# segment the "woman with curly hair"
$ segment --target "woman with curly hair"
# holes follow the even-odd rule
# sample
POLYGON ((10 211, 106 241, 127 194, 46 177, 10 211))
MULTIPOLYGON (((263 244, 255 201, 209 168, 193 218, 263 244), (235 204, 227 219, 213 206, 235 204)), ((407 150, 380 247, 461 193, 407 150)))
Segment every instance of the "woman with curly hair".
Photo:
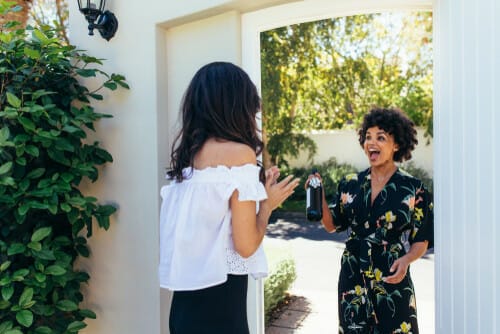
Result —
POLYGON ((248 276, 261 277, 267 275, 267 263, 262 246, 262 242, 271 212, 292 194, 299 181, 291 175, 278 182, 279 172, 278 167, 272 167, 264 174, 257 162, 257 156, 263 148, 258 132, 255 116, 260 109, 260 98, 256 88, 246 73, 235 64, 224 62, 213 62, 200 68, 191 81, 184 96, 182 107, 182 127, 174 143, 171 154, 171 167, 167 177, 173 181, 161 189, 162 203, 160 215, 160 254, 159 275, 160 287, 174 290, 169 321, 170 334, 249 334, 246 307, 248 276))
POLYGON ((409 333, 418 334, 418 327, 414 289, 409 270, 410 263, 423 256, 433 243, 433 205, 431 197, 422 182, 398 168, 396 163, 409 160, 417 142, 414 124, 403 112, 397 109, 373 108, 364 118, 361 128, 358 133, 360 143, 371 167, 357 174, 347 175, 340 183, 332 204, 328 205, 323 192, 323 215, 322 224, 328 232, 351 230, 342 257, 338 288, 339 324, 339 333, 376 334, 409 333))

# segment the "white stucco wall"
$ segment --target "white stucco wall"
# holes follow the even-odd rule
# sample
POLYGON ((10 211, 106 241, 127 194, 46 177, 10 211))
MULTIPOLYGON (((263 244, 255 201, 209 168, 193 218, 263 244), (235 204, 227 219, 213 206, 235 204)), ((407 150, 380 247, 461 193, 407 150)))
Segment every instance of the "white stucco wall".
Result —
MULTIPOLYGON (((124 74, 131 87, 131 91, 120 91, 106 95, 104 103, 94 103, 96 110, 112 114, 115 118, 100 122, 96 136, 114 157, 114 163, 106 166, 98 183, 83 190, 101 199, 116 202, 120 208, 114 217, 109 231, 96 231, 90 242, 91 258, 80 261, 78 265, 90 272, 91 280, 85 290, 85 305, 96 311, 98 320, 87 320, 89 326, 81 333, 167 333, 169 293, 160 292, 157 278, 159 189, 164 182, 164 173, 173 136, 182 94, 194 72, 201 65, 213 60, 225 60, 241 64, 240 12, 284 2, 277 0, 237 1, 199 0, 195 1, 149 1, 135 2, 108 1, 108 7, 118 18, 119 28, 115 37, 108 42, 102 39, 96 30, 94 38, 87 35, 87 24, 78 10, 76 2, 70 2, 70 37, 73 44, 99 58, 107 59, 103 68, 107 72, 124 74)), ((253 310, 252 328, 256 331, 256 314, 253 310)), ((255 298, 250 298, 250 308, 255 302, 255 298)))
MULTIPOLYGON (((307 135, 317 144, 317 152, 314 156, 312 162, 308 160, 308 154, 302 151, 297 158, 289 158, 289 164, 293 167, 308 167, 312 164, 321 164, 334 156, 339 163, 347 163, 352 165, 359 169, 368 168, 368 162, 359 143, 357 132, 354 130, 333 130, 329 131, 315 131, 307 135)), ((419 129, 418 134, 418 139, 419 143, 413 152, 411 161, 417 166, 424 169, 431 175, 433 174, 433 155, 432 138, 428 138, 424 136, 424 131, 419 129), (429 139, 429 144, 426 143, 429 139)))
MULTIPOLYGON (((161 320, 166 321, 165 307, 161 308, 160 290, 157 281, 159 188, 163 182, 163 172, 168 159, 167 154, 182 92, 196 67, 217 57, 240 62, 256 81, 261 77, 255 64, 258 55, 258 31, 281 25, 322 18, 333 13, 355 14, 411 4, 425 8, 433 7, 435 14, 435 111, 434 164, 436 223, 436 333, 496 333, 500 307, 500 289, 496 288, 500 268, 497 241, 500 236, 498 222, 498 197, 495 192, 500 186, 496 173, 500 165, 498 147, 499 118, 495 113, 499 105, 500 69, 499 63, 500 5, 496 0, 356 0, 252 1, 196 0, 176 1, 143 0, 145 1, 108 1, 108 8, 115 13, 120 23, 117 35, 109 43, 97 36, 87 37, 86 23, 76 7, 76 2, 70 1, 70 35, 73 44, 95 56, 106 59, 104 70, 125 74, 132 90, 113 93, 102 103, 96 103, 97 110, 111 113, 116 117, 99 123, 97 137, 115 158, 114 163, 105 167, 98 183, 83 189, 103 200, 116 202, 120 207, 108 232, 97 231, 90 243, 92 256, 79 264, 91 273, 91 280, 85 290, 86 304, 97 312, 98 316, 82 333, 103 334, 161 333, 161 320), (285 7, 272 7, 263 17, 262 12, 252 16, 252 11, 279 3, 291 3, 285 7), (240 30, 242 38, 239 42, 237 35, 240 30)), ((169 302, 166 294, 163 304, 169 302)))

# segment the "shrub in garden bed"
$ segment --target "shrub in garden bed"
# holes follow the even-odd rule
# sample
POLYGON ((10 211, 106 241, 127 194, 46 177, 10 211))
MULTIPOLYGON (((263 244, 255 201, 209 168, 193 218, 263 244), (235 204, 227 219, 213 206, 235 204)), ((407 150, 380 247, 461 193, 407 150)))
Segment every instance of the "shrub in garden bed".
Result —
POLYGON ((286 298, 286 293, 296 278, 296 272, 295 261, 289 252, 281 248, 276 248, 266 245, 266 251, 269 261, 269 274, 264 283, 264 305, 266 321, 268 321, 272 312, 280 302, 286 298))
MULTIPOLYGON (((357 168, 352 165, 345 163, 338 163, 335 157, 330 159, 318 165, 314 165, 318 170, 322 177, 323 181, 323 185, 327 192, 327 200, 332 200, 328 196, 332 196, 334 192, 336 192, 340 180, 347 174, 360 172, 357 168)), ((279 210, 286 211, 305 211, 305 205, 306 193, 303 185, 311 172, 311 168, 291 168, 283 171, 284 175, 292 174, 301 179, 302 185, 296 188, 294 193, 284 203, 279 210)), ((433 179, 425 170, 415 165, 413 161, 402 163, 401 169, 413 176, 421 180, 430 192, 432 193, 433 189, 433 179)))

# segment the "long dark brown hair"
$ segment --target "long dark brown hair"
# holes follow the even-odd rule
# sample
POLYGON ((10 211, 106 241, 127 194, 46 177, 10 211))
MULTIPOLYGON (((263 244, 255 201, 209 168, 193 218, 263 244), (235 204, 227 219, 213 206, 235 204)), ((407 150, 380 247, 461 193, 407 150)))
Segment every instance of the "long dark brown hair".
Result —
POLYGON ((255 116, 260 109, 261 101, 256 88, 246 72, 234 64, 226 62, 213 62, 204 66, 197 71, 190 83, 185 93, 182 104, 182 127, 175 139, 172 148, 170 169, 167 173, 169 177, 181 182, 184 178, 182 173, 183 169, 193 165, 194 158, 208 138, 214 138, 243 143, 254 149, 257 155, 261 153, 264 144, 259 137, 255 116))

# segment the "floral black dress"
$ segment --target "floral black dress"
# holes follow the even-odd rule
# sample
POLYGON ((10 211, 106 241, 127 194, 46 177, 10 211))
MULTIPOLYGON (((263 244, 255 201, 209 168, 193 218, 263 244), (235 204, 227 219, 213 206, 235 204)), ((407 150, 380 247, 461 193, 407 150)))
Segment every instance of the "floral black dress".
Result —
POLYGON ((430 193, 426 190, 421 181, 398 169, 392 176, 371 205, 371 179, 370 168, 360 173, 348 175, 340 182, 337 195, 330 207, 337 231, 351 230, 341 261, 341 268, 338 289, 339 317, 339 333, 380 334, 407 333, 418 334, 418 329, 414 289, 409 269, 405 278, 398 284, 385 283, 381 278, 392 275, 389 270, 395 260, 404 255, 412 242, 429 241, 429 247, 433 246, 433 205, 430 193))

